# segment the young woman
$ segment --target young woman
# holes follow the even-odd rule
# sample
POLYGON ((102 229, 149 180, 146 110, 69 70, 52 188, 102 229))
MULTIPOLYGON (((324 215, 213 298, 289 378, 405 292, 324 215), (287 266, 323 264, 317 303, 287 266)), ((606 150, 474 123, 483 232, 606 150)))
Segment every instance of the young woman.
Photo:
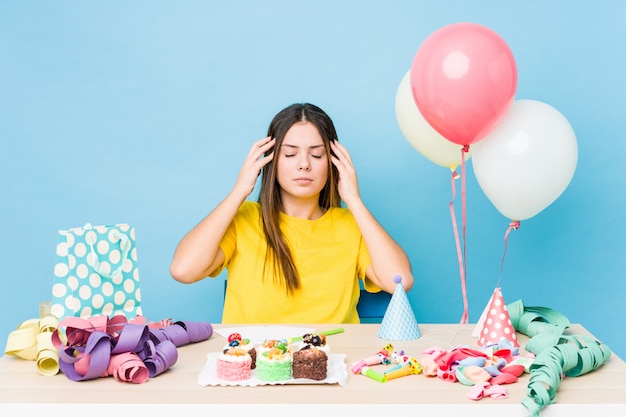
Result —
POLYGON ((360 197, 356 172, 348 152, 338 141, 336 130, 330 117, 319 107, 307 103, 291 105, 278 113, 269 125, 268 136, 253 144, 233 188, 223 201, 182 239, 175 252, 170 271, 174 279, 184 283, 192 283, 207 277, 217 277, 225 267, 228 271, 222 323, 359 323, 356 307, 359 296, 359 280, 363 280, 366 290, 374 292, 382 290, 392 293, 395 289, 394 277, 400 275, 406 292, 413 286, 413 278, 410 263, 405 253, 371 214, 360 197), (261 184, 258 201, 247 200, 261 173, 261 184))

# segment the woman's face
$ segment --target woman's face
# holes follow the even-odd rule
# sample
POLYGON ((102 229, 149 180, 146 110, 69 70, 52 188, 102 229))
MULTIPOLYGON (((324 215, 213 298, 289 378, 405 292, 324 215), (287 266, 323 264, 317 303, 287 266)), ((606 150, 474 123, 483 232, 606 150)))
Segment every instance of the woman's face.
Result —
POLYGON ((328 179, 328 158, 323 140, 315 126, 309 122, 301 122, 293 125, 287 132, 277 153, 277 179, 282 191, 283 200, 290 197, 298 199, 313 199, 317 200, 328 179))

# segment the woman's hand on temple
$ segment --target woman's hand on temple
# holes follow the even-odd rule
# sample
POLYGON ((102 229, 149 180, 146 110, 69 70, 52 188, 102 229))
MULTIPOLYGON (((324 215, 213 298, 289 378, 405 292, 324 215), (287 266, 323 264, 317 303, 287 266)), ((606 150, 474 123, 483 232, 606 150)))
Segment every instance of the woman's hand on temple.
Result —
POLYGON ((251 194, 263 167, 273 160, 274 152, 272 152, 266 156, 263 155, 274 146, 275 139, 268 136, 253 143, 240 171, 239 175, 233 188, 233 192, 237 193, 241 193, 244 199, 251 194))
POLYGON ((348 151, 344 146, 337 141, 331 141, 330 144, 334 154, 331 158, 333 163, 337 169, 339 173, 338 190, 341 198, 346 204, 348 208, 355 199, 360 199, 357 174, 348 151))

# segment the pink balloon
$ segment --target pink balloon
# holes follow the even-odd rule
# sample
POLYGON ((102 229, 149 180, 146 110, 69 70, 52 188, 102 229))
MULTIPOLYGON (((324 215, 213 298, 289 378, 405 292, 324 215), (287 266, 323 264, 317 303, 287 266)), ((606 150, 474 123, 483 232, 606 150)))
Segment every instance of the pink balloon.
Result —
POLYGON ((444 27, 431 34, 419 48, 412 63, 410 77, 412 94, 419 110, 428 123, 447 140, 460 145, 470 145, 481 140, 494 129, 507 112, 513 102, 517 86, 517 68, 512 52, 504 40, 492 30, 481 25, 472 23, 456 23, 444 27))

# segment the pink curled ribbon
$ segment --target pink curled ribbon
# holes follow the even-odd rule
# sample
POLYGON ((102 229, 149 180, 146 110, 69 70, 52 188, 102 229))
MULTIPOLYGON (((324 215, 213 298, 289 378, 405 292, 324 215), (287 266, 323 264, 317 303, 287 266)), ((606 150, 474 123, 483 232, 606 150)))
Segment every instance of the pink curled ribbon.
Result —
POLYGON ((107 370, 102 376, 112 375, 117 381, 124 382, 143 383, 147 381, 150 376, 147 367, 134 351, 120 354, 111 356, 107 370))

